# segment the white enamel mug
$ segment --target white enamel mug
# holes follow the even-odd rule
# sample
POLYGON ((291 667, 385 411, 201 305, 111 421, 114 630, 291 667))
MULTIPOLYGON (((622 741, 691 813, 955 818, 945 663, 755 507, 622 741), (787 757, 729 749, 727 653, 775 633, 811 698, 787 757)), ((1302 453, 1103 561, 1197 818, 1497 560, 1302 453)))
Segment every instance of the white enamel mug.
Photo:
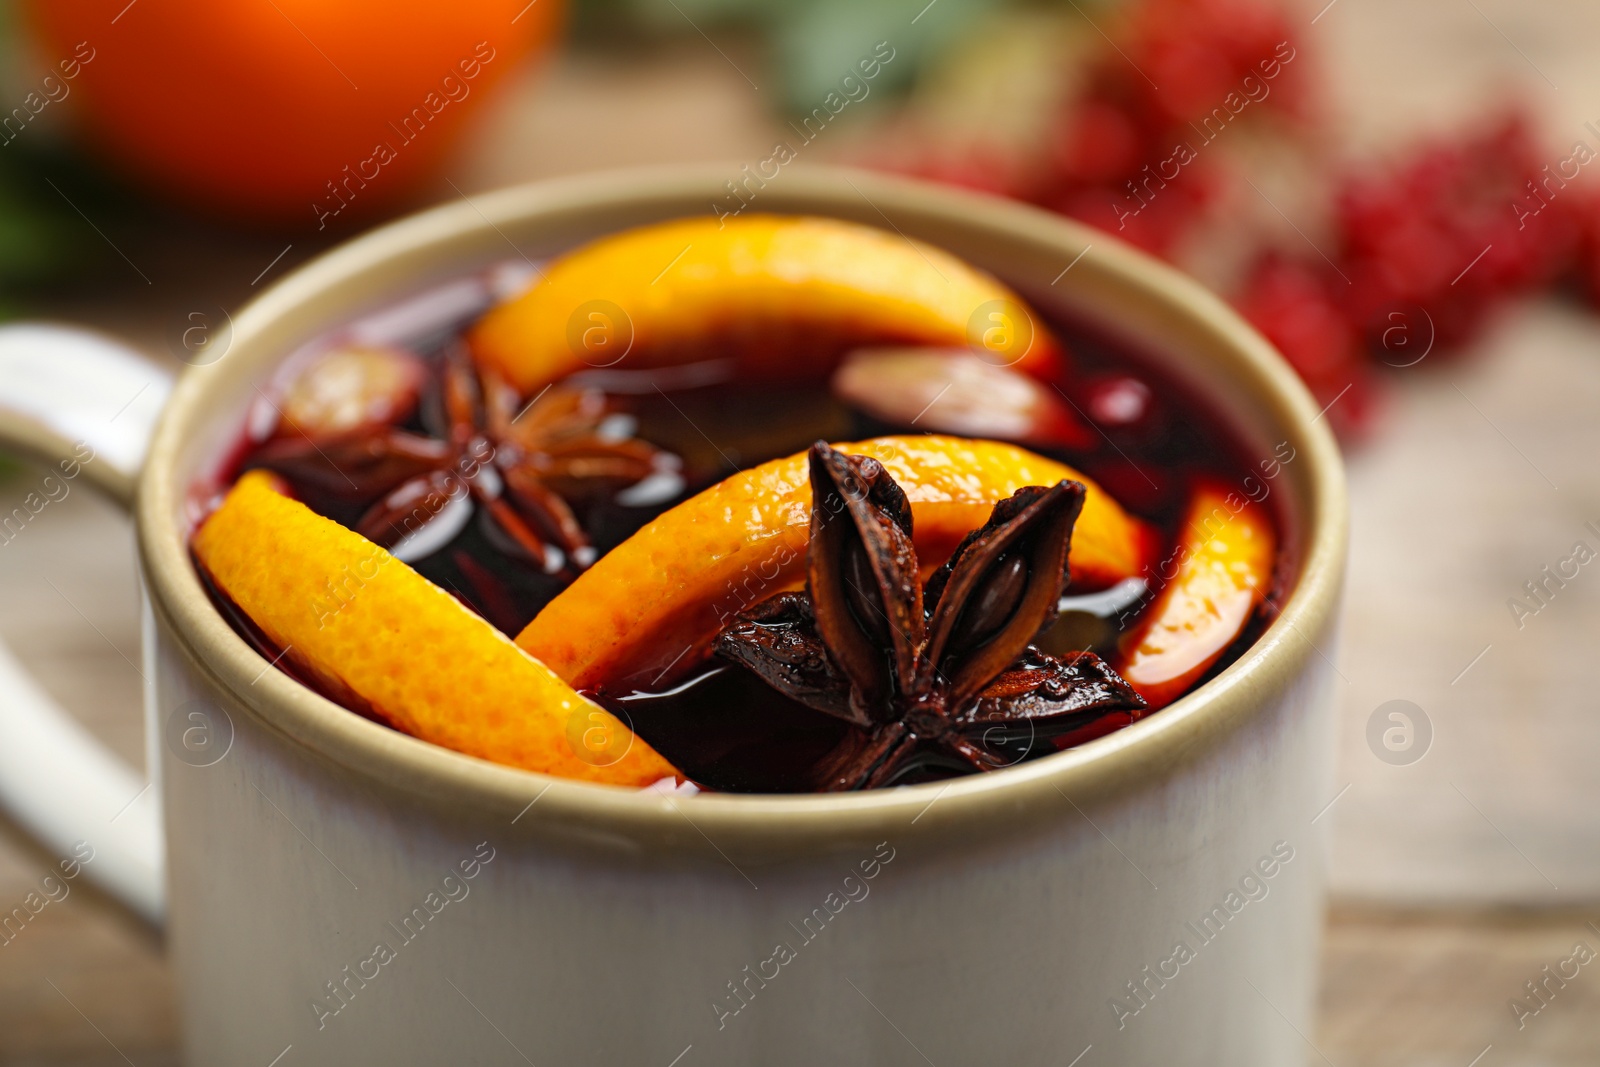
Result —
POLYGON ((723 189, 723 169, 630 171, 533 185, 453 203, 375 230, 301 267, 234 315, 228 351, 175 383, 110 340, 56 326, 0 328, 0 436, 57 466, 92 452, 77 472, 135 508, 144 591, 145 708, 154 790, 74 727, 0 649, 0 803, 63 859, 82 840, 95 850, 83 873, 165 928, 180 992, 186 1054, 193 1064, 480 1063, 702 1065, 1208 1064, 1277 1067, 1303 1059, 1311 1024, 1326 861, 1318 816, 1333 797, 1332 651, 1346 546, 1346 504, 1338 451, 1303 387, 1266 342, 1195 282, 1094 230, 1018 205, 869 174, 817 169, 788 173, 762 190, 762 210, 829 215, 893 229, 943 247, 998 275, 1040 306, 1126 339, 1216 408, 1260 461, 1293 453, 1271 481, 1292 578, 1280 613, 1257 643, 1219 676, 1150 718, 1084 746, 983 776, 843 796, 668 796, 547 778, 441 750, 352 714, 269 667, 210 606, 189 559, 190 489, 217 468, 274 367, 305 341, 358 315, 515 254, 535 259, 634 224, 706 212, 723 189))

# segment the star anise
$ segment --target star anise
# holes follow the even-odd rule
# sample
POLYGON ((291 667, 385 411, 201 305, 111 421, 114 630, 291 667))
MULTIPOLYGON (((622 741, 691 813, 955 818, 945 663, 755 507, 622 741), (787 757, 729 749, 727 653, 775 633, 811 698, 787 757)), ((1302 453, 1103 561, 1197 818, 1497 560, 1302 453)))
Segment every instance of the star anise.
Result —
POLYGON ((563 385, 550 386, 519 412, 519 396, 509 385, 486 374, 480 377, 459 347, 444 354, 437 393, 445 427, 441 440, 388 425, 321 440, 314 434, 289 435, 267 443, 252 456, 251 465, 276 470, 334 502, 366 508, 352 528, 388 548, 440 522, 450 505, 469 495, 488 515, 505 552, 548 574, 570 578, 594 561, 595 552, 571 505, 635 486, 656 474, 671 480, 676 458, 631 435, 627 418, 619 417, 599 390, 563 385))
POLYGON ((905 494, 880 463, 869 457, 847 456, 818 441, 809 454, 813 502, 806 592, 778 594, 736 617, 715 640, 719 654, 749 669, 785 696, 855 726, 819 769, 817 787, 828 792, 890 785, 920 753, 938 752, 980 772, 1015 763, 1019 737, 1029 749, 1038 737, 1063 734, 1115 711, 1141 717, 1146 703, 1116 672, 1089 651, 1058 659, 1030 645, 1054 620, 1068 577, 1068 547, 1086 490, 1076 481, 1023 488, 996 505, 987 523, 967 536, 948 561, 922 585, 912 535, 912 514, 905 494))

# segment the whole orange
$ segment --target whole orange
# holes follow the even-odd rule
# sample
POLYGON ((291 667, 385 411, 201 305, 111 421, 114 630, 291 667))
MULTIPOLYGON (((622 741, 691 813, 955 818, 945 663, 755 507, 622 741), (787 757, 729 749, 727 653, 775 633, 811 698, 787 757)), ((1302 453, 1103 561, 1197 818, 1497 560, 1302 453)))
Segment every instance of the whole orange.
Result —
POLYGON ((549 40, 560 21, 560 0, 161 0, 24 0, 23 6, 53 76, 64 83, 96 145, 131 175, 175 199, 204 209, 272 221, 304 221, 315 229, 342 223, 394 200, 434 173, 466 128, 467 120, 529 53, 549 40))

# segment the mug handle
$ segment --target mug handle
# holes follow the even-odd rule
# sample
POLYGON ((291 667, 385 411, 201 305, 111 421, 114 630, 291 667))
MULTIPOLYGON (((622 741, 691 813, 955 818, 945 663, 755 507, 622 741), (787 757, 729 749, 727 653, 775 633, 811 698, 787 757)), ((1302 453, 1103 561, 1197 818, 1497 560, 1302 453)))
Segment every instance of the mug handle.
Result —
MULTIPOLYGON (((84 875, 144 919, 159 926, 164 916, 163 839, 159 802, 149 783, 72 718, 38 684, 0 642, 0 808, 56 858, 71 859, 79 842, 91 846, 93 859, 81 867, 84 875)), ((46 323, 17 323, 0 326, 0 443, 47 463, 58 484, 79 475, 129 510, 155 422, 172 387, 172 374, 117 340, 85 329, 46 323)), ((42 484, 10 513, 0 514, 0 552, 34 520, 30 500, 44 500, 51 487, 42 484)), ((147 707, 155 697, 146 657, 144 694, 147 707)))

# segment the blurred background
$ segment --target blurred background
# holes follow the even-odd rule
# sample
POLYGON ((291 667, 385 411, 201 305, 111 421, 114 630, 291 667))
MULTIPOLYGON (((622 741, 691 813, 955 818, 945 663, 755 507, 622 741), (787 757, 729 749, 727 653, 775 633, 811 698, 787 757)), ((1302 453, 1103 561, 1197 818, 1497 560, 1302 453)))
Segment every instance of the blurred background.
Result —
MULTIPOLYGON (((1581 942, 1600 949, 1600 743, 1593 658, 1600 625, 1600 496, 1600 109, 1600 6, 1573 0, 586 0, 308 3, 301 0, 0 0, 0 318, 62 319, 114 332, 175 366, 192 354, 193 326, 215 324, 276 278, 344 237, 399 213, 510 183, 640 163, 720 159, 730 169, 846 162, 976 188, 1086 220, 1180 265, 1223 294, 1282 349, 1318 398, 1346 448, 1354 496, 1354 551, 1339 669, 1343 715, 1338 796, 1330 806, 1333 876, 1318 1028, 1305 1036, 1307 1061, 1352 1066, 1600 1063, 1600 979, 1585 971, 1530 1017, 1510 1005, 1581 942)), ((112 507, 80 492, 50 508, 49 532, 0 545, 0 633, 55 697, 130 760, 142 762, 136 590, 129 525, 112 507)), ((0 954, 0 1064, 177 1063, 173 996, 157 935, 84 888, 0 954)), ((25 895, 48 860, 0 823, 0 899, 25 895)), ((0 457, 0 514, 17 505, 32 482, 20 462, 0 457)))

